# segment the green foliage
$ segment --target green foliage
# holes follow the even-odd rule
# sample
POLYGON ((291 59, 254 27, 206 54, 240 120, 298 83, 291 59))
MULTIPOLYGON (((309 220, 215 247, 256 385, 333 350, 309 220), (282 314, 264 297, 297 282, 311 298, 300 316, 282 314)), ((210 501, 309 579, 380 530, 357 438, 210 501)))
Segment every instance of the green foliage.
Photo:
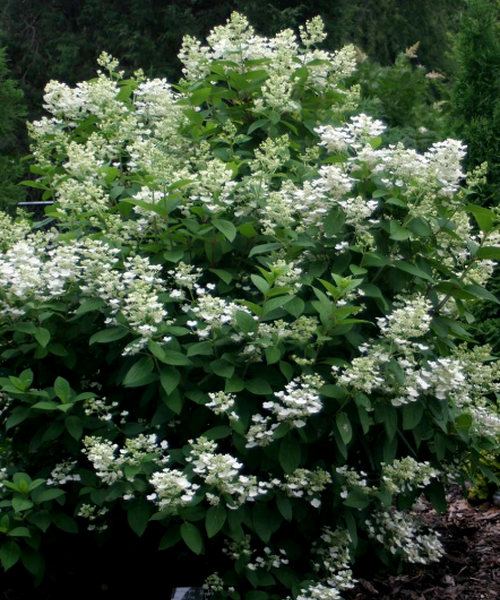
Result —
POLYGON ((23 169, 19 162, 19 150, 21 146, 18 139, 21 135, 21 124, 26 115, 26 107, 24 103, 24 94, 19 88, 17 82, 12 78, 7 65, 6 48, 0 48, 0 105, 2 109, 2 115, 0 121, 0 183, 1 193, 0 202, 13 203, 22 200, 23 196, 22 188, 17 187, 17 183, 22 179, 23 169))
POLYGON ((5 570, 23 565, 40 581, 47 549, 86 528, 105 544, 127 524, 134 536, 169 554, 165 559, 174 571, 183 553, 203 557, 203 577, 219 571, 222 598, 307 597, 335 598, 350 585, 349 565, 359 556, 391 562, 435 562, 443 551, 437 537, 420 530, 410 508, 422 492, 442 511, 448 478, 479 462, 482 451, 497 448, 500 429, 493 400, 499 389, 500 369, 487 348, 473 346, 471 309, 479 300, 499 301, 485 286, 498 253, 499 226, 496 212, 469 204, 460 164, 465 149, 454 139, 435 144, 425 154, 384 144, 384 124, 359 112, 358 88, 347 85, 357 65, 353 46, 332 54, 315 48, 323 40, 322 22, 314 20, 301 32, 302 44, 288 31, 271 40, 257 38, 242 15, 234 14, 226 27, 217 29, 204 49, 192 38, 183 43, 184 78, 174 85, 139 74, 127 79, 107 53, 99 58, 99 76, 74 88, 51 81, 45 95, 49 116, 29 126, 35 152, 29 164, 42 198, 53 201, 41 223, 0 214, 0 268, 2 437, 6 450, 0 457, 0 560, 5 570))
POLYGON ((455 132, 465 140, 468 146, 468 165, 470 169, 477 167, 484 162, 488 162, 488 186, 483 186, 479 202, 486 204, 497 204, 500 191, 500 46, 498 12, 498 5, 490 0, 468 0, 467 9, 462 16, 460 30, 457 36, 454 49, 454 57, 457 65, 453 80, 453 88, 451 96, 451 115, 455 132))
POLYGON ((426 150, 431 144, 444 137, 448 128, 446 107, 447 89, 442 81, 445 76, 432 71, 428 74, 423 66, 414 64, 418 50, 409 48, 408 52, 400 53, 393 66, 382 66, 368 59, 364 60, 360 66, 355 79, 361 85, 362 107, 365 112, 384 121, 390 128, 384 140, 387 143, 396 143, 400 141, 407 146, 414 147, 422 151, 426 150))

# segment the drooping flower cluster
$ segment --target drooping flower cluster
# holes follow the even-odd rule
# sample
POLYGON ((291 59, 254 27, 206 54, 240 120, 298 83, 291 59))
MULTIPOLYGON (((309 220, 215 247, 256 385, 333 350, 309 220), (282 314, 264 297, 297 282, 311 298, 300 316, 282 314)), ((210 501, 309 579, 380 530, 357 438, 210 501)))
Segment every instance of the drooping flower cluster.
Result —
POLYGON ((306 469, 300 468, 295 470, 292 474, 286 474, 283 488, 289 496, 297 498, 306 498, 314 508, 319 508, 321 505, 320 495, 332 481, 331 475, 323 469, 317 468, 313 471, 306 469))
POLYGON ((77 482, 81 480, 81 475, 72 472, 77 465, 77 461, 72 461, 68 460, 57 464, 51 472, 50 478, 46 480, 46 485, 63 485, 71 481, 75 481, 77 482))
POLYGON ((390 464, 382 464, 382 470, 381 481, 389 492, 393 494, 405 493, 413 490, 416 488, 422 488, 428 486, 432 480, 440 476, 439 471, 433 468, 427 461, 419 463, 412 457, 408 456, 402 459, 396 459, 390 464))
POLYGON ((439 539, 438 534, 426 534, 420 533, 421 527, 416 518, 407 513, 394 509, 375 513, 374 518, 367 521, 367 530, 369 536, 380 543, 394 555, 397 554, 410 563, 426 564, 439 561, 445 551, 439 539))
POLYGON ((321 579, 325 579, 327 584, 332 588, 341 591, 353 588, 356 582, 353 578, 351 567, 350 569, 351 561, 349 547, 352 541, 349 531, 341 529, 334 531, 329 527, 323 527, 319 540, 313 543, 314 567, 321 579))

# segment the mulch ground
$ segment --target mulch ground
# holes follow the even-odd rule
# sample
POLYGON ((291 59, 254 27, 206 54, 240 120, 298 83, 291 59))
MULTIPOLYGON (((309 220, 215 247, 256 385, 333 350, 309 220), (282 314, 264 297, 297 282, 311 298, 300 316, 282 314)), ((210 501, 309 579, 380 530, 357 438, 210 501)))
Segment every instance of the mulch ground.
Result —
POLYGON ((367 580, 359 579, 358 585, 345 596, 347 600, 446 600, 479 600, 500 599, 500 508, 485 503, 477 507, 472 506, 457 494, 450 504, 448 513, 439 516, 430 508, 423 517, 431 529, 439 532, 446 552, 440 563, 425 568, 402 576, 382 576, 367 580))

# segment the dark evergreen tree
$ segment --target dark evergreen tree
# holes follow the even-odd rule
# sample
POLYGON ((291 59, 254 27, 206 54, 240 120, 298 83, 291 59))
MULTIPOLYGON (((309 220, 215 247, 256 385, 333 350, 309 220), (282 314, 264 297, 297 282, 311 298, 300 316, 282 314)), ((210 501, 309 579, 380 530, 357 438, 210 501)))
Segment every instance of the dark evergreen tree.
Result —
POLYGON ((22 123, 26 115, 26 107, 24 103, 24 94, 19 88, 17 83, 11 76, 7 65, 5 48, 0 48, 0 105, 1 109, 0 128, 0 203, 12 203, 20 201, 23 197, 23 190, 17 184, 22 176, 23 169, 19 161, 22 144, 19 139, 23 137, 22 123))
POLYGON ((500 200, 500 31, 498 4, 491 0, 468 0, 466 10, 463 15, 454 50, 457 67, 451 98, 451 115, 456 133, 469 145, 468 165, 471 169, 487 161, 489 166, 488 185, 483 188, 484 193, 478 201, 488 204, 498 204, 500 200))

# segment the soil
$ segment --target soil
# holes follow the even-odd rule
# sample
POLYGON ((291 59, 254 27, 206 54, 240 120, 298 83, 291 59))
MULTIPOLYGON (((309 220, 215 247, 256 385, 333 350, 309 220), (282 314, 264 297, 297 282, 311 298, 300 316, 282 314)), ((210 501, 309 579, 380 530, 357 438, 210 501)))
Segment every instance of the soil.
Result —
POLYGON ((450 504, 448 512, 443 515, 438 515, 430 508, 424 513, 424 519, 432 530, 441 533, 441 541, 445 548, 445 555, 439 563, 416 570, 409 574, 398 576, 381 575, 368 580, 358 579, 358 585, 348 593, 344 593, 346 600, 450 600, 481 600, 500 599, 500 508, 487 503, 474 507, 456 493, 450 504))

